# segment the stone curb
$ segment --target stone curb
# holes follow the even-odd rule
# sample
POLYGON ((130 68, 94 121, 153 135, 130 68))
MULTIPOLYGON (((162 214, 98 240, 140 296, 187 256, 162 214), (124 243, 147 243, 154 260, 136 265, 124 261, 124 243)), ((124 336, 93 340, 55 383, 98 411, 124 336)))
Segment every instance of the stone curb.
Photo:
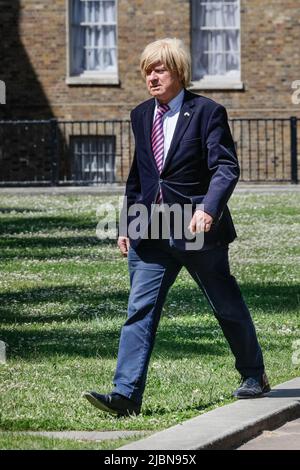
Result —
POLYGON ((221 407, 172 427, 130 444, 121 447, 117 450, 224 450, 236 448, 265 430, 273 430, 288 421, 300 417, 300 378, 296 378, 275 387, 261 399, 239 400, 231 404, 221 407))

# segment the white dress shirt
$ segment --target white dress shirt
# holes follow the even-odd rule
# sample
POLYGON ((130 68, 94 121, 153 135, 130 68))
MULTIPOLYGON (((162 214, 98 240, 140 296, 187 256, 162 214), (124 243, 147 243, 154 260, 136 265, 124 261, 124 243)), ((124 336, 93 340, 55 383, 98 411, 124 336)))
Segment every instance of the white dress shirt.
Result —
MULTIPOLYGON (((168 151, 173 137, 179 114, 183 102, 184 94, 184 88, 168 103, 170 110, 166 112, 163 116, 163 121, 164 143, 164 162, 168 151)), ((154 121, 159 103, 156 98, 156 102, 153 121, 154 121)))

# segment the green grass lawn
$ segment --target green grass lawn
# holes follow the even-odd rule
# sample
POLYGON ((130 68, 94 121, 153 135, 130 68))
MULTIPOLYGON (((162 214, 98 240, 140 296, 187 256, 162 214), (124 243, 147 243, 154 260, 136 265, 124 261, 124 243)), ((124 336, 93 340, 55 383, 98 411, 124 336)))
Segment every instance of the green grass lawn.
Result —
MULTIPOLYGON (((99 240, 96 236, 97 207, 104 202, 118 203, 118 196, 1 196, 0 211, 0 253, 1 273, 0 296, 1 340, 7 343, 7 364, 0 364, 0 429, 14 434, 0 434, 0 448, 11 448, 13 442, 26 439, 27 448, 51 445, 42 438, 16 437, 15 432, 27 430, 155 430, 162 429, 232 401, 231 393, 240 380, 234 366, 234 360, 208 303, 186 271, 182 270, 170 292, 164 308, 150 365, 141 416, 117 419, 94 409, 82 396, 83 391, 93 389, 106 393, 111 391, 120 331, 126 317, 129 282, 126 259, 121 257, 114 241, 99 240)), ((239 237, 230 247, 231 269, 238 281, 253 317, 264 354, 267 371, 273 385, 298 376, 300 365, 292 364, 293 341, 300 339, 299 241, 300 225, 299 215, 300 193, 272 194, 239 194, 231 197, 230 206, 239 237)), ((75 448, 76 444, 61 443, 62 448, 75 448)))
POLYGON ((118 439, 111 441, 96 441, 92 442, 79 440, 56 438, 32 435, 25 435, 20 432, 0 432, 0 449, 7 450, 75 450, 109 450, 116 449, 137 439, 132 438, 128 439, 118 439))

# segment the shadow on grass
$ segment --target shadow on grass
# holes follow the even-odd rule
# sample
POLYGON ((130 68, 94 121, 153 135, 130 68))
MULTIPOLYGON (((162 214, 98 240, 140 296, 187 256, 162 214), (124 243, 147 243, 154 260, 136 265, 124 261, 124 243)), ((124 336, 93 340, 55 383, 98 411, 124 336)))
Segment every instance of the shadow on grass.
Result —
POLYGON ((90 217, 81 214, 78 216, 54 216, 32 217, 25 217, 21 218, 13 217, 2 217, 0 221, 0 233, 3 237, 6 234, 13 234, 33 232, 41 231, 45 231, 62 228, 72 230, 89 230, 96 229, 97 223, 96 219, 94 220, 90 217))
MULTIPOLYGON (((41 323, 57 321, 71 321, 76 320, 88 322, 96 318, 124 317, 126 315, 129 290, 129 284, 127 289, 119 289, 112 284, 111 286, 105 285, 104 293, 99 286, 89 288, 79 285, 65 285, 46 287, 36 287, 7 292, 0 294, 0 302, 1 324, 41 323), (53 313, 48 311, 40 314, 35 310, 39 307, 44 308, 49 303, 60 304, 58 312, 50 305, 48 310, 53 309, 53 313), (31 306, 35 309, 32 314, 27 313, 31 306), (64 304, 68 310, 64 313, 64 304), (108 286, 111 291, 106 291, 108 286)), ((264 286, 249 284, 244 284, 242 288, 243 294, 250 310, 259 309, 271 314, 296 311, 299 305, 298 296, 300 286, 281 286, 276 284, 268 286, 264 286)), ((164 312, 181 317, 188 316, 193 312, 199 312, 200 318, 202 309, 211 311, 208 302, 196 284, 189 286, 173 286, 167 298, 165 305, 164 312)))
MULTIPOLYGON (((243 296, 250 310, 263 309, 266 314, 281 313, 295 311, 299 308, 299 285, 288 285, 272 284, 266 285, 250 283, 239 283, 243 296)), ((195 283, 195 288, 191 287, 172 287, 172 299, 169 294, 168 303, 180 304, 184 300, 188 309, 188 314, 199 306, 199 290, 195 283)), ((184 311, 180 308, 180 314, 184 316, 184 311)))
MULTIPOLYGON (((186 413, 190 411, 194 412, 195 411, 199 411, 201 412, 206 411, 213 406, 214 408, 218 405, 224 404, 224 401, 217 398, 214 400, 209 401, 204 400, 200 400, 192 404, 187 404, 185 403, 179 411, 177 404, 171 410, 170 407, 165 407, 159 404, 151 408, 147 408, 147 404, 142 408, 142 412, 143 416, 147 417, 156 416, 166 417, 172 413, 180 411, 186 413)), ((223 391, 223 395, 225 399, 233 401, 232 397, 230 392, 226 394, 223 391)), ((127 419, 126 415, 116 419, 123 419, 123 420, 127 419)))
MULTIPOLYGON (((1 339, 7 343, 7 360, 21 358, 28 360, 37 360, 41 358, 52 357, 55 362, 55 356, 82 357, 99 359, 104 358, 116 358, 117 356, 120 332, 121 328, 107 326, 98 331, 86 331, 78 326, 77 330, 64 328, 56 328, 50 331, 27 329, 21 333, 17 331, 0 331, 1 339)), ((158 339, 156 347, 156 353, 168 359, 177 359, 197 357, 201 355, 208 355, 215 356, 222 355, 229 349, 222 337, 216 339, 213 334, 214 326, 204 326, 195 330, 194 326, 184 326, 180 334, 174 324, 174 327, 169 326, 158 331, 158 339)))
MULTIPOLYGON (((85 259, 86 253, 74 250, 74 247, 79 248, 99 247, 99 251, 102 247, 111 247, 116 249, 116 256, 120 259, 120 254, 117 248, 117 239, 101 239, 91 236, 73 236, 71 237, 50 237, 44 238, 40 237, 20 238, 12 238, 0 240, 0 248, 2 247, 6 249, 0 252, 0 259, 4 261, 17 258, 20 260, 25 259, 38 259, 43 260, 52 259, 67 258, 71 259, 78 256, 85 259), (42 252, 38 250, 45 250, 42 252)), ((103 255, 99 252, 99 258, 103 255)))
POLYGON ((46 288, 34 288, 8 292, 0 295, 0 312, 2 324, 45 323, 56 321, 74 321, 89 322, 94 319, 106 319, 118 316, 122 316, 126 315, 128 295, 128 291, 118 290, 107 292, 103 295, 100 290, 94 289, 88 289, 84 287, 75 285, 66 285, 46 288), (33 309, 40 306, 42 308, 49 303, 57 303, 67 307, 67 312, 61 311, 61 307, 57 313, 55 310, 56 306, 49 306, 48 311, 43 313, 38 313, 34 310, 32 314, 28 313, 28 306, 32 306, 33 309), (21 312, 25 305, 26 313, 21 312), (121 308, 123 312, 119 313, 121 308))
MULTIPOLYGON (((0 332, 0 338, 9 345, 8 357, 29 357, 61 355, 91 357, 115 357, 117 353, 120 331, 126 317, 128 291, 116 289, 101 295, 101 290, 92 290, 76 286, 58 286, 60 287, 26 289, 0 295, 0 305, 1 323, 6 326, 0 332), (64 313, 64 308, 60 308, 58 313, 50 304, 45 314, 38 313, 38 305, 56 302, 66 306, 68 313, 64 313), (27 313, 31 305, 34 309, 31 315, 27 313), (70 326, 66 328, 64 322, 69 322, 70 326), (87 326, 93 321, 88 332, 87 326), (99 331, 95 322, 99 322, 99 331), (48 311, 53 308, 53 314, 48 311), (24 304, 26 309, 23 314, 24 304), (23 330, 20 329, 26 324, 23 330)), ((216 330, 219 326, 212 313, 210 324, 201 322, 201 312, 208 310, 208 305, 202 293, 195 284, 195 288, 191 287, 174 286, 170 293, 162 316, 170 314, 176 315, 174 325, 166 322, 163 328, 158 330, 158 352, 170 358, 204 354, 216 355, 223 354, 228 347, 222 334, 216 336, 216 330), (199 323, 197 327, 180 322, 184 317, 188 317, 192 313, 199 312, 199 323)), ((246 295, 250 309, 261 308, 273 319, 275 313, 289 312, 297 307, 297 286, 284 286, 274 285, 264 287, 260 286, 246 285, 242 288, 246 295)), ((270 343, 270 349, 274 348, 270 343)))
MULTIPOLYGON (((16 207, 0 207, 0 214, 22 213, 26 214, 27 213, 32 212, 30 213, 37 212, 44 212, 48 209, 40 209, 42 208, 37 209, 26 207, 28 208, 16 207)), ((1 228, 1 224, 0 222, 0 226, 1 228)))

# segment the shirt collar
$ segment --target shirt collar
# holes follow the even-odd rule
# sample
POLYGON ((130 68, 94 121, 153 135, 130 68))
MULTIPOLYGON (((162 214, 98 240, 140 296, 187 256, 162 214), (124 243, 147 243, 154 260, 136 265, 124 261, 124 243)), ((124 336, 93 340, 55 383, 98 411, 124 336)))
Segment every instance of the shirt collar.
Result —
MULTIPOLYGON (((170 111, 167 111, 169 112, 171 111, 173 113, 178 112, 181 107, 184 97, 184 89, 182 89, 168 104, 169 108, 170 106, 170 111)), ((158 100, 156 99, 155 98, 156 104, 156 109, 159 104, 158 100)))

